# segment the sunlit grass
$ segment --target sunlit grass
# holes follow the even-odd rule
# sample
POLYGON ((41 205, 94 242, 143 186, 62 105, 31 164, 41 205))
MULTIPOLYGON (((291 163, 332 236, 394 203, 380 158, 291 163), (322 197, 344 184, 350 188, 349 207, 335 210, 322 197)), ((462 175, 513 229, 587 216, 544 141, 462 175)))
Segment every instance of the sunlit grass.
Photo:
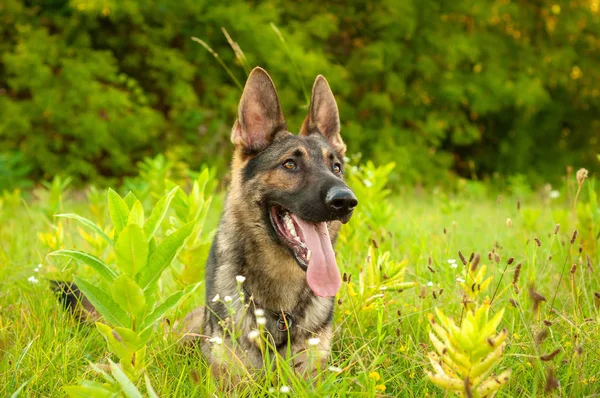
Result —
MULTIPOLYGON (((583 186, 576 207, 564 191, 558 199, 541 198, 535 195, 519 199, 507 192, 498 199, 488 199, 489 194, 472 194, 467 188, 451 194, 417 192, 411 189, 388 197, 363 185, 359 199, 372 201, 369 212, 360 213, 345 227, 336 247, 340 268, 346 274, 335 315, 335 335, 331 359, 314 383, 300 380, 283 361, 275 361, 268 370, 244 381, 238 391, 240 395, 275 396, 289 394, 295 396, 357 395, 362 396, 444 396, 444 392, 426 379, 425 372, 429 367, 427 352, 434 350, 429 339, 429 316, 438 308, 458 322, 464 317, 464 306, 493 298, 489 315, 505 310, 499 329, 508 330, 507 345, 497 371, 512 369, 512 376, 497 396, 541 396, 545 389, 557 388, 566 396, 586 396, 600 390, 600 351, 596 341, 600 331, 598 308, 600 304, 599 259, 597 248, 598 217, 591 193, 583 186), (478 267, 486 266, 491 282, 479 290, 457 252, 461 251, 467 263, 473 252, 480 255, 478 267), (398 283, 413 282, 417 286, 395 289, 394 269, 405 273, 398 283), (520 274, 517 281, 514 273, 520 263, 520 274)), ((73 264, 51 262, 45 255, 58 247, 94 249, 77 230, 77 224, 64 220, 60 230, 57 220, 44 217, 48 204, 38 200, 5 200, 0 211, 0 396, 9 396, 20 388, 23 396, 64 396, 63 388, 85 378, 100 380, 88 363, 106 364, 110 355, 101 336, 93 326, 81 325, 60 309, 46 279, 72 273, 73 264), (33 276, 38 283, 27 280, 33 276)), ((185 351, 166 333, 151 341, 147 362, 150 381, 160 396, 205 396, 222 393, 219 383, 213 380, 199 354, 185 351)), ((80 194, 66 194, 60 205, 63 212, 76 212, 102 223, 109 219, 104 208, 80 194)), ((218 202, 208 215, 207 230, 215 227, 219 210, 218 202)), ((168 318, 179 317, 190 307, 203 301, 201 294, 168 318)))

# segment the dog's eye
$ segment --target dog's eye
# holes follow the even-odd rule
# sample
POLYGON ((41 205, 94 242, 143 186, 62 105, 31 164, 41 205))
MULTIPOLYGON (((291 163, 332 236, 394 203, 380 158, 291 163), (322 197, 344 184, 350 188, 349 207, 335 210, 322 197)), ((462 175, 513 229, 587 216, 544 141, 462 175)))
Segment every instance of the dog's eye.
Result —
POLYGON ((336 163, 334 164, 332 169, 335 174, 337 174, 341 173, 341 165, 338 163, 336 163))
POLYGON ((295 170, 297 169, 297 165, 295 161, 290 159, 288 159, 283 163, 283 167, 289 170, 295 170))

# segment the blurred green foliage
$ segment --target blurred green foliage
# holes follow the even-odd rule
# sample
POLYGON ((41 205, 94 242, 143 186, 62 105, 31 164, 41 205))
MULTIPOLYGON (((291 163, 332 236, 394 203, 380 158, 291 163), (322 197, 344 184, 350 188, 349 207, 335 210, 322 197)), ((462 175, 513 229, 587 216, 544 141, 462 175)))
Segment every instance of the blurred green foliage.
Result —
POLYGON ((307 111, 308 92, 316 74, 326 75, 339 103, 344 135, 351 153, 361 152, 366 159, 397 164, 392 181, 425 184, 444 180, 449 170, 467 177, 522 174, 534 183, 563 174, 567 164, 598 171, 596 155, 600 150, 600 18, 598 0, 567 0, 524 2, 505 0, 479 1, 387 0, 375 2, 361 0, 306 3, 275 0, 256 1, 160 0, 3 0, 0 6, 0 144, 2 170, 13 164, 7 175, 26 175, 34 179, 48 179, 57 174, 70 175, 78 182, 93 180, 111 183, 135 172, 135 163, 163 152, 170 163, 183 161, 195 168, 201 163, 210 163, 224 171, 230 155, 229 135, 240 94, 239 85, 206 48, 191 40, 192 35, 206 41, 242 85, 249 67, 263 65, 275 79, 290 130, 297 131, 307 111), (222 28, 231 36, 231 44, 222 28))

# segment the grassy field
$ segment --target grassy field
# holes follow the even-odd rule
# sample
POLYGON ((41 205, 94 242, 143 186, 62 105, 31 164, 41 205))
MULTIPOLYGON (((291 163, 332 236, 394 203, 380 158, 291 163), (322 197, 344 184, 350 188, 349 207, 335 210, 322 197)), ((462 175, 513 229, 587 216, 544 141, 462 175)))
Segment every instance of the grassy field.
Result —
MULTIPOLYGON (((591 179, 584 182, 575 209, 573 204, 578 186, 574 180, 557 192, 527 193, 519 199, 513 192, 490 193, 482 184, 464 183, 452 193, 407 190, 392 194, 383 189, 390 169, 367 167, 354 170, 349 182, 359 197, 359 209, 350 223, 344 226, 336 248, 340 269, 349 276, 339 292, 333 350, 328 366, 312 384, 297 379, 283 361, 275 361, 272 369, 243 382, 237 391, 239 395, 274 396, 445 396, 446 392, 426 379, 425 371, 432 369, 426 354, 434 349, 430 340, 428 316, 438 308, 459 323, 469 310, 491 300, 490 315, 505 311, 497 330, 508 330, 507 345, 495 372, 512 369, 511 379, 497 396, 541 396, 547 388, 556 396, 591 396, 600 391, 599 305, 600 297, 598 236, 600 216, 591 179), (481 258, 473 273, 469 272, 477 255, 481 258), (514 278, 518 266, 521 274, 514 278)), ((83 379, 102 380, 89 364, 106 364, 108 358, 116 359, 94 326, 79 323, 61 309, 47 282, 51 279, 69 279, 75 274, 98 279, 86 266, 47 256, 52 250, 75 248, 94 253, 108 264, 115 262, 97 236, 74 221, 54 218, 53 213, 78 213, 100 224, 109 235, 111 231, 104 191, 66 192, 59 182, 53 186, 27 194, 4 194, 0 206, 0 396, 65 396, 64 386, 78 384, 83 379)), ((184 352, 168 333, 157 333, 148 344, 147 377, 160 397, 223 395, 198 354, 184 352)), ((202 262, 206 255, 206 246, 217 223, 223 194, 215 194, 201 233, 203 243, 194 252, 184 250, 172 267, 164 273, 161 294, 165 295, 202 278, 202 262)), ((174 321, 203 300, 201 289, 167 316, 174 321)), ((140 195, 147 212, 155 202, 151 189, 140 195)), ((173 216, 164 220, 160 233, 168 233, 173 216)), ((136 383, 142 392, 146 389, 143 376, 136 383)))

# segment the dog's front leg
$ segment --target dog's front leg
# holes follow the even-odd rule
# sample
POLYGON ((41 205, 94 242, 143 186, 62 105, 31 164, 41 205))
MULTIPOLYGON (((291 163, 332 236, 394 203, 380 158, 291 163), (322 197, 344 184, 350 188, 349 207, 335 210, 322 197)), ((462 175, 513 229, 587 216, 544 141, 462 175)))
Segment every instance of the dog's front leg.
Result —
POLYGON ((331 347, 332 336, 333 334, 331 326, 328 326, 318 333, 313 334, 310 340, 298 342, 292 345, 291 349, 292 361, 295 371, 307 379, 312 379, 320 373, 326 366, 331 347))

